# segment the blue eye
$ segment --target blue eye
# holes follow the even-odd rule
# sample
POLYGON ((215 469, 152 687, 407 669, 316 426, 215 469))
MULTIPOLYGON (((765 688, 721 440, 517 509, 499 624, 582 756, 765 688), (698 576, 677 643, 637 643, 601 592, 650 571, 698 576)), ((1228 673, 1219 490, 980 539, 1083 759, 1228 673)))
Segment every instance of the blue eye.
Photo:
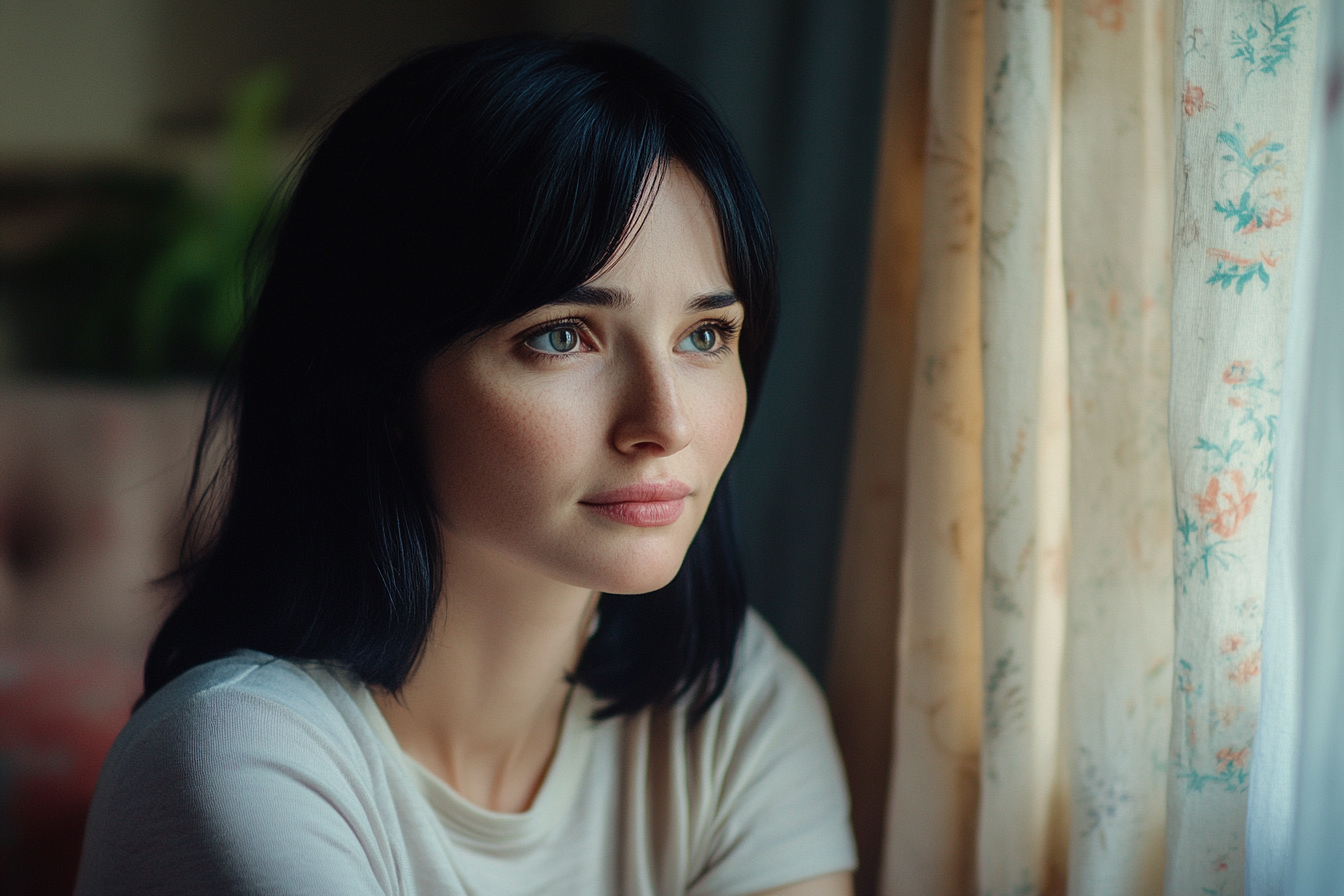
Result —
POLYGON ((678 350, 703 353, 713 351, 719 344, 719 333, 713 327, 702 326, 691 333, 678 344, 678 350))
POLYGON ((536 351, 546 354, 564 354, 571 353, 578 347, 580 340, 578 329, 571 326, 563 326, 537 334, 526 340, 525 344, 536 351))

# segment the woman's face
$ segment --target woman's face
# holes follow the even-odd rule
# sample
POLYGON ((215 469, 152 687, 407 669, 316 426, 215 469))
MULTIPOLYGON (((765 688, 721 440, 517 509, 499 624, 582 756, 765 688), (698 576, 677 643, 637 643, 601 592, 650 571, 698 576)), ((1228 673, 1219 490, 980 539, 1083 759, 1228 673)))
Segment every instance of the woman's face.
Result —
POLYGON ((663 586, 675 575, 742 432, 747 394, 736 345, 744 313, 729 284, 715 214, 704 190, 687 168, 672 162, 640 228, 605 269, 573 293, 473 340, 460 340, 429 364, 422 382, 421 409, 428 470, 444 533, 446 558, 474 556, 571 585, 613 593, 643 593, 663 586))

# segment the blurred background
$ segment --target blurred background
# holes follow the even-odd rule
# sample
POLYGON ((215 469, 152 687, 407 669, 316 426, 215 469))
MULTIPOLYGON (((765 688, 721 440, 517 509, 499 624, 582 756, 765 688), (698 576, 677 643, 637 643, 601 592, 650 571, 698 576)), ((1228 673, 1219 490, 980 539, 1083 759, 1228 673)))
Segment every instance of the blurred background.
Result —
POLYGON ((162 596, 144 584, 172 565, 180 505, 206 385, 240 325, 239 259, 274 184, 324 122, 388 67, 423 46, 517 31, 603 34, 639 46, 691 79, 722 112, 741 143, 770 211, 780 245, 782 313, 778 342, 757 416, 733 471, 753 602, 820 679, 824 674, 864 292, 890 1, 876 0, 3 0, 0 4, 0 891, 68 892, 88 789, 138 687, 138 664, 163 609, 162 596))

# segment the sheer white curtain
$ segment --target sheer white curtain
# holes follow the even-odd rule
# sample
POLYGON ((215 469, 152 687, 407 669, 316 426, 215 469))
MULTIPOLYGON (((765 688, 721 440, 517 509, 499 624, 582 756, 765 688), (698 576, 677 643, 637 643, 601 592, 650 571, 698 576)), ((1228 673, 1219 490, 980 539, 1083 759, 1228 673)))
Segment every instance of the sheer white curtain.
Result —
POLYGON ((1320 8, 1321 52, 1317 52, 1312 104, 1309 157, 1302 204, 1297 273, 1294 277, 1284 350, 1284 366, 1274 473, 1274 488, 1262 630, 1263 653, 1260 710, 1253 746, 1246 830, 1246 892, 1252 896, 1281 896, 1288 891, 1295 826, 1294 809, 1301 741, 1302 659, 1302 571, 1300 547, 1302 543, 1303 459, 1312 335, 1317 297, 1317 278, 1321 246, 1323 166, 1326 130, 1324 124, 1325 83, 1331 57, 1325 37, 1329 3, 1320 8))
POLYGON ((1305 343, 1309 344, 1303 417, 1297 422, 1301 429, 1301 502, 1294 521, 1300 534, 1298 548, 1302 651, 1300 737, 1291 840, 1287 841, 1287 893, 1299 894, 1344 893, 1344 851, 1338 846, 1344 825, 1344 769, 1339 760, 1339 746, 1344 726, 1344 654, 1339 644, 1344 627, 1344 517, 1338 511, 1344 492, 1344 359, 1339 348, 1344 342, 1344 198, 1344 115, 1340 107, 1340 86, 1344 81, 1344 10, 1335 2, 1328 4, 1329 29, 1323 31, 1325 99, 1321 105, 1320 161, 1311 184, 1317 267, 1301 279, 1312 300, 1304 304, 1305 343))

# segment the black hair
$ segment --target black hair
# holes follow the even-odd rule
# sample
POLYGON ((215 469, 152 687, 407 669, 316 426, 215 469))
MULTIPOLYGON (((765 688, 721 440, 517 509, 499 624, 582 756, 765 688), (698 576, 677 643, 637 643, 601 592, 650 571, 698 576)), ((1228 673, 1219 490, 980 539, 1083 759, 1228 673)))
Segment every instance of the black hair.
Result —
MULTIPOLYGON (((775 248, 766 212, 735 141, 706 101, 680 77, 634 49, 605 41, 513 37, 431 49, 399 65, 352 103, 319 138, 269 235, 254 242, 251 310, 231 368, 216 385, 198 451, 182 563, 173 577, 180 598, 148 651, 143 700, 188 669, 241 648, 343 665, 369 685, 399 692, 423 651, 439 595, 442 574, 438 524, 414 414, 419 383, 428 361, 459 338, 519 317, 584 283, 607 265, 647 204, 647 186, 674 159, 699 178, 717 214, 729 279, 746 312, 739 350, 751 409, 758 394, 776 320, 775 248), (211 476, 211 446, 224 443, 228 451, 211 476)), ((605 702, 599 716, 623 715, 690 696, 697 715, 722 694, 747 606, 728 492, 722 481, 676 577, 656 593, 600 597, 598 623, 571 675, 605 702)))

